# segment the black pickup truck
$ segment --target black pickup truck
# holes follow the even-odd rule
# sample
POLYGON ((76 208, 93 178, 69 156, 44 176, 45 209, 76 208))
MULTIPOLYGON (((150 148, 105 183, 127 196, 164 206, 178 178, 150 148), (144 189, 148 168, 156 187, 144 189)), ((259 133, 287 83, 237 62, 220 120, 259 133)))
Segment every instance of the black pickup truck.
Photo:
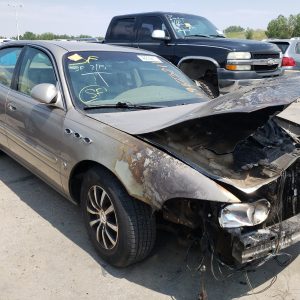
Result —
POLYGON ((283 72, 281 68, 282 55, 278 47, 272 44, 258 41, 228 39, 209 21, 203 17, 180 13, 154 12, 119 16, 113 18, 107 31, 104 43, 141 48, 154 52, 170 61, 177 66, 192 79, 198 83, 211 98, 217 97, 221 93, 227 93, 241 86, 250 84, 254 81, 282 75, 283 72))

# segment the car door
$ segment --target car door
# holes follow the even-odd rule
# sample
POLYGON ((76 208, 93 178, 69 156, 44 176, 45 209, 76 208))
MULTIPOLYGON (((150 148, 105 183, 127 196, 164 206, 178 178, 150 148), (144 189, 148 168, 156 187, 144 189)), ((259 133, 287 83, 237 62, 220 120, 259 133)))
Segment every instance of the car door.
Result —
POLYGON ((168 42, 164 40, 157 40, 152 38, 152 32, 155 30, 163 30, 166 32, 166 36, 170 37, 170 35, 165 24, 161 18, 157 16, 145 16, 141 18, 138 27, 138 33, 137 39, 138 47, 146 50, 151 51, 163 57, 172 62, 174 53, 174 47, 168 44, 168 42))
POLYGON ((11 47, 5 48, 0 49, 0 146, 3 148, 7 148, 8 144, 5 129, 5 113, 6 101, 8 93, 9 93, 12 81, 14 70, 22 49, 21 47, 11 47))
POLYGON ((297 42, 295 49, 295 58, 297 69, 300 70, 300 42, 297 42))
POLYGON ((48 105, 41 103, 30 96, 30 93, 33 87, 42 83, 48 83, 56 85, 59 89, 58 78, 51 56, 43 50, 31 47, 27 47, 24 54, 17 79, 14 87, 7 97, 6 122, 9 149, 14 154, 33 170, 33 171, 47 180, 51 184, 57 188, 61 187, 60 173, 63 124, 65 113, 64 109, 59 108, 53 105, 48 105))

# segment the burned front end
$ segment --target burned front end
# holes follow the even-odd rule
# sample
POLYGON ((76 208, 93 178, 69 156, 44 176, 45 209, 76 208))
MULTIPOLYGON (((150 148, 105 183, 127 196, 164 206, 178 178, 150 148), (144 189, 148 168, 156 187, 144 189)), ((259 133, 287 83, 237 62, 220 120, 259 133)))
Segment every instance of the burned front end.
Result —
MULTIPOLYGON (((234 205, 222 207, 219 217, 220 226, 223 227, 223 246, 219 244, 219 252, 226 245, 230 247, 232 257, 239 263, 244 264, 259 259, 278 254, 280 250, 285 248, 300 241, 300 161, 298 160, 287 169, 282 171, 282 175, 275 181, 261 188, 254 193, 259 200, 255 202, 250 202, 253 206, 238 208, 234 209, 234 205), (253 221, 246 224, 248 218, 253 221), (261 223, 256 225, 255 223, 261 221, 261 223), (234 221, 237 217, 238 221, 234 221), (240 222, 240 226, 236 225, 240 222)), ((219 228, 214 228, 216 235, 219 228)))
POLYGON ((209 178, 240 200, 236 203, 226 203, 197 199, 173 199, 165 202, 162 211, 165 219, 174 223, 180 224, 199 232, 200 236, 206 236, 209 242, 210 250, 224 262, 231 264, 244 264, 277 254, 280 250, 300 241, 300 142, 299 137, 295 132, 291 132, 281 125, 286 122, 276 118, 276 114, 285 108, 280 106, 271 106, 246 113, 240 112, 213 115, 187 121, 155 132, 145 134, 140 137, 165 151, 209 178))
POLYGON ((221 209, 219 216, 219 220, 220 226, 226 230, 223 236, 227 236, 225 243, 232 249, 232 255, 235 260, 242 264, 276 254, 281 250, 295 243, 300 240, 300 162, 299 158, 300 152, 300 146, 299 141, 295 135, 290 135, 281 127, 278 124, 274 118, 270 118, 264 125, 260 127, 252 134, 244 140, 237 144, 233 152, 233 156, 234 164, 237 170, 245 170, 252 174, 256 172, 255 176, 259 179, 275 178, 280 175, 278 178, 252 192, 247 193, 243 203, 244 207, 227 206, 221 209))

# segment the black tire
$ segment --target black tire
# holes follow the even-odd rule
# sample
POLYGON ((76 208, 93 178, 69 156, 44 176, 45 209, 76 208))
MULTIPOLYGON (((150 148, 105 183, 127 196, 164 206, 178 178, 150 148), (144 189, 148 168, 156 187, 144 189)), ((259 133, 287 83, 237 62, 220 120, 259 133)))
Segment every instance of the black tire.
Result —
POLYGON ((148 256, 154 245, 156 237, 156 226, 155 217, 150 206, 129 196, 124 188, 114 176, 98 167, 94 167, 85 174, 81 191, 81 204, 85 223, 89 236, 99 255, 110 264, 117 267, 125 267, 142 260, 148 256), (113 206, 113 212, 104 214, 110 210, 110 202, 113 206), (90 222, 96 223, 91 226, 90 222), (95 203, 94 199, 99 199, 95 203), (103 201, 100 200, 103 195, 103 201), (97 219, 101 220, 98 223, 97 219))
POLYGON ((209 98, 213 99, 219 96, 219 92, 217 88, 212 83, 208 81, 203 79, 199 79, 198 81, 197 79, 198 84, 201 88, 207 95, 209 98))

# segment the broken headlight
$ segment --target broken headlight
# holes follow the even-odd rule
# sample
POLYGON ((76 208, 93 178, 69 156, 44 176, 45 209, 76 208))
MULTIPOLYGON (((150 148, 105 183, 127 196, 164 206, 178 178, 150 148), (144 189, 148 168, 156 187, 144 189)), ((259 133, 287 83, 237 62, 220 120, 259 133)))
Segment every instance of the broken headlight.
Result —
POLYGON ((246 226, 254 226, 263 223, 267 218, 269 214, 270 210, 270 204, 266 199, 262 199, 252 203, 242 203, 232 204, 228 205, 221 210, 219 218, 219 222, 222 228, 234 228, 246 226))

